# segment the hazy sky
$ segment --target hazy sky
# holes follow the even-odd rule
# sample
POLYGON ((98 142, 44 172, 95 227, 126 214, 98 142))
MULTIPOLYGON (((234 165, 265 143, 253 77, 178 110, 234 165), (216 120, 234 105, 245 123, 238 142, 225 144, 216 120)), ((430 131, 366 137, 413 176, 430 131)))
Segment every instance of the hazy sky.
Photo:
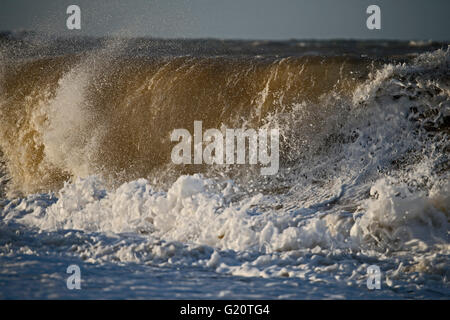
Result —
POLYGON ((360 39, 379 38, 387 39, 450 40, 450 0, 255 0, 103 0, 99 1, 91 0, 0 0, 0 30, 32 30, 63 35, 79 34, 98 35, 146 36, 168 38, 207 38, 274 39, 303 39, 356 38, 360 39), (78 4, 81 9, 81 31, 66 30, 66 7, 71 4, 78 4), (367 30, 366 25, 366 8, 371 4, 378 4, 381 9, 381 30, 367 30))

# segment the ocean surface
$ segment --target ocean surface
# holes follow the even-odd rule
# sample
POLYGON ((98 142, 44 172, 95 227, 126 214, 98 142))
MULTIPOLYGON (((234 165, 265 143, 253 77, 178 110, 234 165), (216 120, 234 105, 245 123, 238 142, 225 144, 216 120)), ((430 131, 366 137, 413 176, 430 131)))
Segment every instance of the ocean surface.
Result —
POLYGON ((450 178, 450 50, 447 43, 378 41, 265 41, 179 40, 116 38, 51 38, 28 33, 0 33, 0 299, 26 298, 249 299, 400 299, 450 299, 450 178), (194 121, 202 121, 204 128, 280 129, 280 168, 276 175, 262 176, 258 165, 175 165, 171 160, 171 131, 180 127, 192 132, 194 121), (76 264, 81 269, 81 290, 67 289, 68 266, 76 264), (381 289, 369 290, 367 268, 374 265, 381 269, 381 289))

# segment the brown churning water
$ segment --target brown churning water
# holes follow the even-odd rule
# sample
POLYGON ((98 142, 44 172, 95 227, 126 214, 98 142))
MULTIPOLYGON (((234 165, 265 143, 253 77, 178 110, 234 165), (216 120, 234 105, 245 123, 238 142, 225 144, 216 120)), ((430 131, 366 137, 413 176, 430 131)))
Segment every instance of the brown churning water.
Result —
MULTIPOLYGON (((104 57, 100 54, 88 57, 68 56, 34 59, 5 67, 1 97, 0 130, 0 144, 8 163, 8 168, 15 182, 26 192, 33 192, 58 186, 69 177, 104 172, 115 175, 120 174, 129 177, 146 176, 156 167, 170 162, 170 151, 173 146, 169 139, 171 130, 175 128, 191 128, 194 120, 201 120, 207 128, 258 126, 262 124, 267 114, 289 109, 293 104, 302 102, 317 103, 319 97, 332 92, 342 95, 349 95, 358 83, 367 76, 370 66, 366 61, 340 57, 332 58, 310 57, 282 58, 182 57, 141 58, 104 57)), ((317 118, 321 111, 317 110, 317 118)))
MULTIPOLYGON (((283 57, 270 52, 270 42, 262 45, 266 50, 262 55, 242 54, 201 54, 163 55, 124 54, 129 48, 120 41, 112 41, 98 48, 79 52, 33 55, 13 59, 12 50, 5 46, 2 65, 2 82, 0 94, 0 146, 11 182, 11 188, 26 193, 60 188, 63 182, 71 178, 99 174, 118 183, 138 177, 147 177, 160 168, 172 167, 178 174, 205 170, 201 167, 171 166, 170 152, 174 144, 170 139, 170 132, 177 127, 192 130, 193 121, 203 121, 203 128, 225 128, 258 127, 269 124, 279 127, 285 141, 294 127, 284 128, 278 123, 269 123, 275 118, 279 119, 301 106, 301 112, 291 119, 291 126, 295 127, 295 140, 302 141, 303 150, 293 150, 291 140, 281 144, 281 161, 292 159, 292 152, 303 153, 313 144, 313 138, 324 130, 334 118, 353 108, 341 109, 342 104, 349 104, 357 87, 364 83, 382 64, 381 60, 352 55, 295 54, 283 57)), ((254 48, 260 44, 240 42, 240 52, 254 48)))

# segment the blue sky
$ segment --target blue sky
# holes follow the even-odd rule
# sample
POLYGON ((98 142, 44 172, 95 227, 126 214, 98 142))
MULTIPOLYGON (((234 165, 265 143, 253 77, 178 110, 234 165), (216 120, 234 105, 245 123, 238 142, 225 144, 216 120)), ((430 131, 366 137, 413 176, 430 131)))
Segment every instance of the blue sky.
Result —
POLYGON ((338 0, 143 0, 103 0, 99 1, 77 0, 2 0, 0 6, 0 30, 32 30, 61 35, 81 34, 98 36, 105 35, 145 36, 169 38, 274 39, 331 39, 336 38, 355 39, 450 40, 449 0, 338 0), (71 4, 80 5, 82 26, 81 31, 66 30, 66 7, 71 4), (367 30, 366 25, 366 8, 371 4, 377 4, 381 9, 382 30, 367 30))

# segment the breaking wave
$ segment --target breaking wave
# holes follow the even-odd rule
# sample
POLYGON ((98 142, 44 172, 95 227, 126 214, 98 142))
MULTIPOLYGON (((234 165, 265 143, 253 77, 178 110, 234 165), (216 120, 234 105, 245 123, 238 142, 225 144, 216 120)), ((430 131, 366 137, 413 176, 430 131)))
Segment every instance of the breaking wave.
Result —
POLYGON ((10 65, 3 59, 0 101, 0 144, 5 173, 2 182, 10 196, 1 203, 4 223, 16 222, 47 232, 81 230, 88 234, 135 234, 137 239, 119 244, 104 242, 94 245, 80 245, 73 249, 88 262, 109 261, 153 263, 163 265, 194 264, 234 275, 306 277, 308 270, 361 282, 365 277, 353 273, 353 267, 358 268, 355 255, 362 255, 363 267, 375 259, 395 268, 387 273, 389 278, 399 280, 405 290, 415 282, 403 274, 419 273, 441 275, 444 288, 448 283, 450 185, 449 181, 450 85, 450 50, 435 50, 401 63, 350 57, 329 57, 307 56, 285 58, 216 56, 206 57, 124 57, 114 44, 87 54, 30 59, 10 65), (206 128, 274 127, 280 129, 280 170, 277 176, 259 177, 251 166, 176 166, 170 163, 170 132, 177 127, 192 130, 194 120, 202 120, 206 128))

